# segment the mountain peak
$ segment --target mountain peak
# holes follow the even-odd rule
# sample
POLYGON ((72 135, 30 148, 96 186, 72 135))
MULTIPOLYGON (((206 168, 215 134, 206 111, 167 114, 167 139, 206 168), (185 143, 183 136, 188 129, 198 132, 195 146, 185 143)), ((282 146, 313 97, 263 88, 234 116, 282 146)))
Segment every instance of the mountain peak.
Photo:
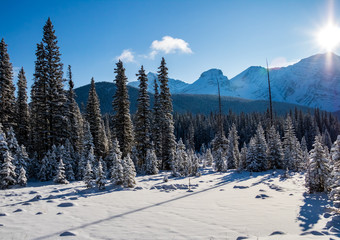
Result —
POLYGON ((210 69, 206 71, 201 74, 200 78, 205 78, 209 77, 208 78, 212 77, 223 76, 223 72, 219 69, 214 68, 210 69))

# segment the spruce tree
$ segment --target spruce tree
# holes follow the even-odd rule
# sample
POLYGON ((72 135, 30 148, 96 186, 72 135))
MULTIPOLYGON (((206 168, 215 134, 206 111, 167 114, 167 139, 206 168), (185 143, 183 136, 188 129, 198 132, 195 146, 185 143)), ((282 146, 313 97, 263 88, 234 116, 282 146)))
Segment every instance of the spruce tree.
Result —
POLYGON ((13 159, 9 151, 6 151, 3 155, 4 161, 0 167, 0 187, 3 189, 8 188, 11 186, 16 184, 16 178, 15 167, 12 162, 13 160, 13 159))
POLYGON ((161 115, 162 117, 161 110, 160 99, 158 85, 156 77, 154 80, 154 104, 152 118, 152 139, 154 143, 155 152, 157 157, 160 158, 162 157, 162 141, 161 122, 161 115))
POLYGON ((22 167, 21 166, 20 171, 17 183, 21 186, 25 186, 27 185, 27 181, 26 172, 24 168, 22 167))
POLYGON ((263 129, 260 122, 259 122, 258 127, 255 136, 251 139, 250 145, 248 149, 247 160, 247 170, 250 171, 257 172, 264 171, 266 170, 268 165, 267 162, 266 154, 267 148, 267 144, 265 138, 263 129))
POLYGON ((85 171, 85 172, 83 180, 87 188, 92 188, 93 186, 93 173, 91 163, 88 159, 86 166, 85 171))
POLYGON ((139 87, 139 95, 137 101, 138 102, 137 107, 137 111, 135 117, 136 121, 135 126, 135 137, 137 154, 138 162, 137 169, 141 170, 142 172, 146 170, 146 164, 147 154, 148 150, 151 150, 151 137, 150 114, 150 101, 149 96, 147 90, 147 78, 144 69, 142 65, 137 75, 140 82, 139 87))
POLYGON ((47 89, 48 115, 49 127, 48 132, 50 140, 50 146, 62 144, 68 136, 67 128, 64 126, 68 126, 67 110, 66 105, 66 95, 64 90, 63 79, 63 65, 61 62, 59 48, 56 43, 58 43, 54 28, 49 17, 43 29, 43 37, 42 41, 44 45, 45 57, 46 68, 44 69, 48 84, 47 89))
POLYGON ((284 155, 281 142, 279 133, 276 130, 274 126, 271 126, 270 130, 268 132, 268 141, 267 156, 268 164, 267 168, 270 169, 274 168, 275 169, 283 169, 283 161, 284 155))
POLYGON ((15 88, 13 82, 13 70, 7 50, 7 45, 2 37, 0 44, 0 123, 2 123, 3 127, 8 130, 11 127, 15 127, 15 96, 14 91, 15 93, 15 88))
POLYGON ((0 122, 0 166, 4 161, 4 155, 6 151, 9 151, 8 145, 6 140, 6 136, 4 132, 3 133, 2 125, 0 122))
POLYGON ((213 162, 213 156, 211 152, 211 150, 209 147, 206 151, 205 155, 206 163, 207 166, 212 166, 213 162))
POLYGON ((120 146, 120 149, 122 153, 122 157, 126 157, 129 153, 130 155, 134 144, 133 129, 130 113, 130 104, 127 87, 127 78, 125 75, 125 69, 123 65, 122 61, 119 60, 117 64, 115 70, 116 76, 114 80, 117 88, 115 93, 113 103, 112 103, 114 111, 116 136, 120 146))
POLYGON ((96 186, 97 184, 98 189, 103 190, 101 189, 105 189, 106 180, 105 178, 105 174, 103 170, 102 163, 100 160, 99 163, 96 175, 97 175, 96 182, 96 186))
POLYGON ((17 84, 18 88, 17 92, 16 109, 16 134, 19 145, 23 144, 27 145, 27 142, 29 142, 30 124, 30 120, 29 109, 27 101, 28 97, 27 96, 27 81, 25 75, 24 69, 22 67, 18 75, 18 82, 17 84))
POLYGON ((50 142, 49 133, 49 118, 48 95, 47 88, 48 90, 48 85, 46 73, 46 60, 44 47, 43 42, 37 45, 36 55, 37 59, 35 63, 34 83, 31 89, 31 120, 32 118, 31 127, 31 141, 33 145, 33 150, 38 153, 37 160, 40 160, 46 153, 51 146, 50 142))
POLYGON ((173 109, 171 96, 168 84, 168 69, 165 62, 164 58, 162 58, 158 73, 158 78, 161 84, 160 87, 160 93, 159 97, 161 110, 161 119, 160 117, 161 122, 162 144, 162 157, 161 155, 162 163, 162 168, 165 170, 170 170, 172 159, 171 152, 175 152, 176 144, 174 132, 174 123, 172 113, 173 109))
POLYGON ((90 130, 93 137, 93 141, 95 148, 95 153, 98 157, 99 156, 105 157, 107 153, 108 149, 108 144, 104 129, 102 123, 102 117, 100 111, 100 105, 98 97, 95 86, 94 78, 92 78, 91 81, 91 86, 88 97, 86 109, 86 118, 90 126, 90 130))
POLYGON ((146 174, 151 174, 149 175, 158 174, 159 170, 158 169, 158 160, 156 155, 154 149, 149 149, 147 150, 146 163, 146 174))
POLYGON ((247 147, 245 143, 244 143, 242 148, 241 149, 240 155, 240 159, 238 167, 238 170, 245 170, 247 167, 247 147))
POLYGON ((49 169, 48 171, 49 166, 48 162, 49 160, 47 156, 47 155, 42 158, 38 174, 37 175, 39 180, 42 181, 48 181, 49 179, 49 169))
POLYGON ((60 184, 67 184, 69 183, 66 178, 65 171, 64 162, 63 164, 62 158, 60 158, 56 176, 54 178, 54 182, 60 184))
POLYGON ((309 164, 308 165, 306 177, 306 185, 310 193, 319 192, 327 192, 329 188, 328 183, 328 179, 330 175, 329 163, 329 159, 327 159, 326 154, 321 142, 321 136, 316 136, 314 141, 313 148, 310 152, 309 164))
POLYGON ((62 144, 68 136, 69 123, 67 115, 66 96, 63 86, 63 65, 61 62, 59 48, 56 43, 58 43, 54 28, 49 17, 43 29, 43 38, 41 43, 37 45, 37 49, 36 53, 37 59, 35 63, 35 73, 34 75, 35 81, 32 87, 31 95, 32 103, 32 125, 34 149, 39 155, 39 159, 54 145, 58 145, 62 144))
POLYGON ((123 165, 124 173, 123 171, 124 176, 124 180, 123 184, 125 188, 131 188, 135 186, 136 184, 135 178, 136 174, 135 168, 133 163, 131 159, 129 153, 123 160, 123 165))
POLYGON ((338 135, 337 139, 332 146, 331 151, 331 161, 333 166, 332 171, 330 177, 329 185, 331 190, 330 193, 330 199, 331 199, 335 202, 340 202, 340 135, 338 135))
POLYGON ((113 143, 112 148, 108 157, 108 161, 110 164, 108 165, 111 165, 110 176, 112 182, 117 185, 122 185, 124 180, 122 156, 119 145, 118 140, 115 138, 113 141, 113 143))
POLYGON ((83 134, 83 121, 78 104, 75 100, 76 96, 73 88, 74 88, 71 66, 69 64, 67 75, 68 79, 69 89, 67 93, 67 100, 68 114, 69 122, 70 126, 69 133, 70 140, 74 150, 77 152, 81 152, 82 148, 83 134))
POLYGON ((220 146, 215 153, 214 158, 215 163, 214 166, 215 170, 219 172, 223 172, 227 171, 227 162, 226 156, 222 147, 220 146))
POLYGON ((238 168, 239 162, 239 151, 238 142, 239 138, 235 124, 233 124, 229 132, 228 137, 228 141, 229 145, 227 155, 227 159, 228 169, 231 169, 238 168))

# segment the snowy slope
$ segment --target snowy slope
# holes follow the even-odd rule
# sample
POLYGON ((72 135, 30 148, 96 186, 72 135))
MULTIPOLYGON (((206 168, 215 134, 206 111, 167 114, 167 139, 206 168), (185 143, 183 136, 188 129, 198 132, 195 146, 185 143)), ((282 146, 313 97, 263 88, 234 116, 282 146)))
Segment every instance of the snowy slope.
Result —
MULTIPOLYGON (((340 110, 340 57, 334 54, 319 54, 302 60, 295 64, 287 67, 274 69, 270 69, 270 75, 272 90, 272 96, 274 101, 293 103, 311 107, 318 107, 325 110, 332 111, 340 110)), ((259 67, 251 67, 230 80, 230 96, 233 96, 252 99, 268 99, 268 93, 266 69, 259 67)))
POLYGON ((219 82, 220 87, 221 95, 228 96, 227 93, 228 88, 229 90, 229 81, 227 77, 223 75, 222 71, 218 69, 210 69, 210 70, 203 72, 198 80, 188 86, 181 91, 180 93, 193 94, 212 94, 217 95, 218 93, 217 82, 219 82))
MULTIPOLYGON (((313 108, 317 107, 332 112, 340 110, 340 57, 332 53, 327 54, 318 54, 304 59, 293 65, 286 67, 270 69, 270 75, 273 101, 297 104, 313 108)), ((174 84, 171 84, 172 93, 199 94, 211 94, 216 95, 218 92, 217 85, 217 81, 219 81, 222 96, 229 96, 255 100, 268 100, 268 94, 267 72, 265 68, 257 66, 252 66, 230 80, 218 69, 211 69, 201 74, 200 78, 192 84, 185 86, 183 84, 178 87, 174 84)))
POLYGON ((303 174, 293 174, 287 179, 280 179, 281 172, 273 172, 255 173, 251 175, 247 172, 239 173, 232 171, 225 173, 214 173, 209 168, 204 170, 201 177, 191 178, 192 192, 188 192, 188 178, 169 178, 169 182, 163 184, 163 173, 153 176, 143 176, 137 177, 138 186, 134 189, 125 189, 109 187, 102 191, 94 190, 87 190, 82 182, 76 182, 66 185, 55 185, 51 183, 30 183, 28 187, 0 191, 0 239, 146 239, 310 239, 335 239, 339 237, 339 222, 332 212, 327 211, 327 207, 330 203, 325 194, 317 194, 311 195, 305 194, 304 179, 303 174), (72 235, 76 236, 62 237, 62 235, 72 235))
MULTIPOLYGON (((174 94, 181 92, 185 87, 189 85, 189 84, 182 81, 169 78, 168 84, 171 93, 174 94)), ((154 80, 157 79, 157 82, 160 87, 160 83, 157 77, 157 74, 150 72, 147 74, 148 82, 148 92, 154 93, 154 80)), ((139 82, 137 81, 132 81, 134 82, 129 82, 128 85, 133 87, 138 88, 139 86, 139 82)))

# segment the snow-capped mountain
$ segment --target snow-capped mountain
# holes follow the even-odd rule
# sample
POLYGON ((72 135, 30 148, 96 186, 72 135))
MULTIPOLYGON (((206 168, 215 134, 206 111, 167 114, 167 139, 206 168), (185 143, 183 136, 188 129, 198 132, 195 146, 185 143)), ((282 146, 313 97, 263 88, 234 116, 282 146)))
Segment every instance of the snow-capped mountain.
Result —
MULTIPOLYGON (((273 69, 270 69, 270 74, 272 93, 272 97, 274 101, 293 103, 311 107, 318 107, 324 110, 331 111, 335 111, 340 110, 340 57, 334 54, 330 53, 328 54, 319 54, 306 58, 291 66, 273 69)), ((252 99, 268 99, 268 94, 267 73, 265 68, 261 67, 251 67, 230 80, 230 87, 228 96, 238 97, 252 99)))
MULTIPOLYGON (((318 54, 301 60, 297 63, 286 67, 270 69, 270 76, 272 91, 272 97, 273 101, 297 104, 314 108, 317 107, 321 109, 333 112, 340 110, 340 56, 331 53, 325 54, 318 54)), ((211 69, 202 73, 198 80, 191 84, 179 80, 169 79, 169 86, 172 94, 207 94, 214 95, 218 94, 217 81, 219 82, 221 95, 256 100, 268 100, 267 70, 259 66, 252 66, 239 74, 230 80, 218 69, 211 69)), ((148 73, 149 84, 148 90, 153 93, 153 82, 157 75, 153 73, 148 73)), ((130 86, 138 87, 138 82, 130 82, 130 86)))
POLYGON ((223 75, 222 71, 218 69, 210 69, 210 70, 203 72, 198 80, 184 88, 180 93, 193 94, 214 94, 214 95, 218 94, 217 82, 219 82, 220 87, 221 95, 228 96, 227 92, 229 88, 230 83, 227 77, 223 75))
MULTIPOLYGON (((182 81, 169 78, 168 84, 169 86, 170 92, 174 94, 181 92, 184 88, 188 86, 189 84, 182 81)), ((157 77, 157 74, 150 72, 147 74, 148 82, 148 92, 154 93, 154 80, 156 79, 159 86, 160 84, 160 83, 157 77)), ((139 83, 138 81, 135 81, 128 83, 128 85, 133 87, 138 88, 139 87, 139 83)))

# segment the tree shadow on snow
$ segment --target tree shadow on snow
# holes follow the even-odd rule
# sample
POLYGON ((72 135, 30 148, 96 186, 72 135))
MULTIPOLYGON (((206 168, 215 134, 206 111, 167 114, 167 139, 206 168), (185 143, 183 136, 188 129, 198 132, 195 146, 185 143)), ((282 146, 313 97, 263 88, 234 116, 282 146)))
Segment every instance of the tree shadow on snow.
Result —
MULTIPOLYGON (((219 179, 222 181, 218 183, 212 187, 197 191, 193 192, 188 192, 183 195, 167 200, 136 209, 128 211, 95 221, 91 222, 85 224, 60 231, 36 238, 34 239, 37 240, 48 239, 57 236, 61 233, 66 231, 70 232, 75 230, 84 228, 112 220, 129 215, 156 207, 160 206, 176 201, 196 195, 205 192, 215 189, 232 182, 238 182, 242 181, 247 180, 252 177, 247 172, 239 173, 235 171, 231 171, 219 179)), ((83 193, 84 195, 91 194, 89 195, 96 194, 105 194, 108 192, 118 191, 114 187, 113 189, 109 189, 101 193, 99 192, 89 193, 84 190, 83 193)), ((126 189, 121 188, 122 191, 126 189)), ((80 191, 77 193, 81 195, 80 191)))
POLYGON ((325 210, 330 202, 328 199, 327 195, 324 193, 318 193, 312 194, 304 193, 304 204, 300 209, 298 220, 301 221, 300 226, 300 228, 301 226, 303 231, 307 231, 311 229, 319 220, 321 216, 325 213, 325 210))

